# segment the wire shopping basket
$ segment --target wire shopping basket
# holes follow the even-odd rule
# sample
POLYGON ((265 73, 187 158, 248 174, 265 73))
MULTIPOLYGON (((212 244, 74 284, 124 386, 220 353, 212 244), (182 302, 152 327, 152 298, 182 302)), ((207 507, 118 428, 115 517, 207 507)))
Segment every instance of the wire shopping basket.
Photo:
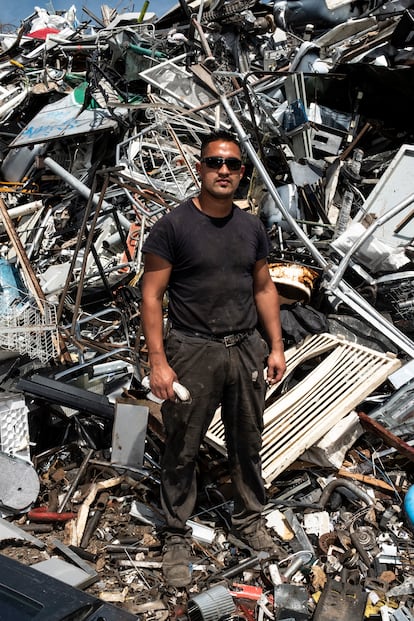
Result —
POLYGON ((43 299, 39 304, 34 297, 23 299, 15 299, 7 309, 0 310, 0 348, 16 352, 20 354, 26 354, 33 359, 39 359, 41 363, 46 363, 51 359, 57 357, 59 353, 59 339, 56 316, 56 307, 43 299))

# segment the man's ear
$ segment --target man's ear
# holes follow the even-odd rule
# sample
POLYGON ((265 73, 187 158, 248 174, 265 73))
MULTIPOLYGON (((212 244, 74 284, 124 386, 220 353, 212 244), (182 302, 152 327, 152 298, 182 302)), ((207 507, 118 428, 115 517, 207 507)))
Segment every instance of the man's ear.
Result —
POLYGON ((201 162, 197 161, 196 162, 195 167, 196 167, 196 171, 199 175, 201 172, 201 162))

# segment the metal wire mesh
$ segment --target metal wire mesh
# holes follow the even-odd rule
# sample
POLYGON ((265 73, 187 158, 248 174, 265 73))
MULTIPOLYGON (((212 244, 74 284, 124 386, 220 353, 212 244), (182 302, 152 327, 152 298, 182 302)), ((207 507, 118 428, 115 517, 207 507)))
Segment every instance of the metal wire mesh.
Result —
POLYGON ((17 299, 5 310, 0 313, 0 348, 28 355, 31 359, 38 359, 43 363, 47 362, 58 354, 58 333, 56 315, 56 308, 53 304, 43 301, 38 305, 33 297, 29 299, 17 299))
POLYGON ((120 146, 118 156, 118 165, 123 165, 127 174, 133 178, 135 183, 151 189, 156 192, 160 192, 173 202, 179 202, 188 196, 197 192, 199 186, 195 170, 196 153, 198 149, 193 145, 181 143, 181 151, 174 140, 175 134, 179 135, 181 126, 163 125, 155 124, 149 128, 124 142, 120 146))
POLYGON ((412 334, 414 330, 414 271, 408 271, 392 274, 388 274, 377 279, 377 299, 376 306, 379 311, 384 311, 390 314, 393 321, 398 328, 405 334, 412 334))

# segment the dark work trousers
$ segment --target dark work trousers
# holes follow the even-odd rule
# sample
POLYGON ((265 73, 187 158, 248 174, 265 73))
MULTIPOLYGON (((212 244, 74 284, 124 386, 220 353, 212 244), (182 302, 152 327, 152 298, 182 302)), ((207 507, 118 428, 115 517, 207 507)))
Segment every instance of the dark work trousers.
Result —
POLYGON ((194 510, 197 496, 196 464, 200 446, 215 413, 220 404, 231 478, 234 488, 234 507, 231 524, 235 530, 254 530, 265 503, 265 491, 262 477, 260 453, 262 442, 264 400, 266 388, 263 371, 268 350, 265 342, 257 331, 238 344, 227 348, 223 343, 187 335, 172 329, 165 344, 167 357, 179 380, 191 392, 191 402, 179 402, 165 401, 161 407, 166 434, 166 442, 161 467, 161 503, 166 519, 166 533, 189 533, 185 525, 194 510))

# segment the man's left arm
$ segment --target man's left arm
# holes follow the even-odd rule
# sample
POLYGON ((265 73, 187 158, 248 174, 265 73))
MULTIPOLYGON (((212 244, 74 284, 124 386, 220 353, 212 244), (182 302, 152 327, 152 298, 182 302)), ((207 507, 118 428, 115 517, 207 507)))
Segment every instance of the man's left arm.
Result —
POLYGON ((254 291, 254 297, 259 319, 265 330, 269 339, 270 351, 268 359, 267 380, 272 384, 280 381, 286 369, 280 317, 280 309, 278 293, 274 283, 271 279, 266 258, 256 262, 253 273, 254 291))

